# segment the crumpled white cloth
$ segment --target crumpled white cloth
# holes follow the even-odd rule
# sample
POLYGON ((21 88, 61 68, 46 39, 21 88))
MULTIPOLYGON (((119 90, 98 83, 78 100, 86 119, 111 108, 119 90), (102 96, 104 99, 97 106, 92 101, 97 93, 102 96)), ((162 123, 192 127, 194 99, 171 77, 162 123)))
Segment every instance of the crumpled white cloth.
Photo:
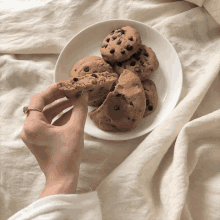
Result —
POLYGON ((95 0, 67 0, 63 1, 55 0, 33 1, 8 0, 0 2, 0 146, 0 220, 49 219, 70 219, 87 220, 92 219, 117 220, 143 220, 215 220, 220 219, 220 134, 220 61, 220 26, 213 15, 204 7, 206 0, 200 6, 198 1, 191 3, 186 1, 168 0, 95 0), (169 40, 176 50, 180 59, 183 70, 183 87, 179 102, 168 118, 164 121, 149 134, 127 141, 107 141, 89 136, 85 133, 85 143, 76 195, 54 195, 39 199, 45 184, 45 178, 35 158, 19 137, 26 117, 22 110, 25 105, 29 105, 32 95, 42 91, 52 84, 55 64, 59 54, 67 42, 78 32, 84 28, 99 21, 116 18, 121 19, 132 19, 148 24, 160 32, 169 40))
POLYGON ((195 4, 201 7, 203 6, 217 22, 220 24, 220 1, 218 0, 187 0, 187 1, 195 4))

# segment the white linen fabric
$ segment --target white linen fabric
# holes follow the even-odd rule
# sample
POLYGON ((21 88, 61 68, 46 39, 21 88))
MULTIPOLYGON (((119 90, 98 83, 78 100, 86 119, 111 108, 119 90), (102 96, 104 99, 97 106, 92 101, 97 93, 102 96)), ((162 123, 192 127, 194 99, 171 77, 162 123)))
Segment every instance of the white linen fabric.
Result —
MULTIPOLYGON (((220 22, 214 18, 219 11, 213 15, 197 1, 157 0, 55 0, 34 1, 9 0, 0 2, 0 136, 0 220, 57 219, 68 219, 87 220, 92 219, 117 220, 143 220, 220 220, 220 89, 220 22), (149 25, 161 33, 169 40, 176 50, 180 59, 183 70, 183 89, 177 105, 168 118, 150 133, 135 139, 124 141, 109 141, 96 138, 85 134, 85 144, 80 171, 77 193, 72 195, 53 195, 38 199, 45 185, 45 178, 35 158, 20 138, 26 116, 22 110, 24 106, 28 106, 32 95, 42 91, 52 84, 55 64, 61 50, 74 35, 84 28, 94 23, 110 19, 133 19, 149 25)), ((200 2, 208 4, 208 0, 200 2)))
POLYGON ((195 4, 201 7, 203 6, 212 16, 220 25, 220 1, 218 0, 187 0, 187 1, 195 4))

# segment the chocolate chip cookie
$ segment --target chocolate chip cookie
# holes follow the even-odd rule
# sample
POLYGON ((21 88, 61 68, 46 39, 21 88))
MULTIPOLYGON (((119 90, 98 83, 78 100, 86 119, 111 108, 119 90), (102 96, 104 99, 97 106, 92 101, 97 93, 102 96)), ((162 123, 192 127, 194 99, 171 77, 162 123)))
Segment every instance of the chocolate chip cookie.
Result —
POLYGON ((100 101, 102 101, 103 102, 113 85, 117 81, 118 77, 119 76, 115 73, 110 73, 106 71, 105 72, 88 74, 84 76, 74 77, 67 80, 58 82, 57 85, 58 89, 64 92, 64 93, 67 98, 71 98, 76 97, 80 95, 82 91, 88 91, 89 96, 88 103, 89 106, 93 106, 95 107, 100 105, 100 101))
POLYGON ((141 45, 137 52, 130 57, 130 59, 126 60, 127 61, 115 63, 113 67, 114 67, 115 72, 119 74, 119 75, 126 69, 130 70, 139 76, 141 80, 143 80, 149 78, 150 78, 151 74, 159 67, 159 63, 157 59, 156 55, 151 48, 146 46, 147 45, 141 45))
POLYGON ((85 57, 76 62, 72 68, 70 75, 70 77, 75 77, 84 76, 87 74, 98 73, 108 71, 109 73, 113 73, 114 72, 112 68, 103 58, 96 56, 87 56, 89 57, 85 57))
POLYGON ((143 117, 145 117, 149 115, 154 112, 157 106, 158 100, 158 96, 156 86, 152 80, 147 79, 143 81, 142 82, 142 83, 144 90, 146 98, 146 109, 144 114, 143 117))
POLYGON ((114 91, 109 93, 107 97, 101 106, 95 110, 90 112, 89 116, 96 126, 105 131, 113 131, 111 132, 123 131, 123 132, 132 130, 137 127, 144 114, 146 107, 146 99, 143 87, 139 77, 132 72, 128 70, 124 70, 124 72, 119 76, 118 83, 115 87, 114 91))
POLYGON ((128 59, 135 53, 136 53, 141 44, 141 39, 140 35, 135 29, 130 26, 126 26, 112 31, 102 42, 100 51, 102 56, 104 60, 112 64, 116 62, 120 62, 124 61, 128 59))

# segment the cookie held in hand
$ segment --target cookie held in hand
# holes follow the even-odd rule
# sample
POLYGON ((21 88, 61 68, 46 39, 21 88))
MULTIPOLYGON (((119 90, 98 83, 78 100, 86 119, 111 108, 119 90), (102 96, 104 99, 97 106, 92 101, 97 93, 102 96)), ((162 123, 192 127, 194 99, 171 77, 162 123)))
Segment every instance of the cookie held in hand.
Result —
POLYGON ((141 45, 141 46, 136 53, 132 55, 129 59, 123 62, 119 62, 114 64, 114 68, 115 72, 119 74, 119 75, 125 70, 123 69, 127 69, 133 72, 139 76, 141 80, 146 80, 144 79, 150 78, 151 74, 159 67, 159 63, 157 59, 156 55, 153 50, 145 45, 141 45))
POLYGON ((89 97, 88 101, 88 105, 91 106, 91 103, 95 102, 97 105, 97 100, 101 99, 102 101, 106 97, 113 85, 117 81, 118 77, 119 76, 115 73, 110 73, 106 71, 107 72, 88 74, 84 76, 76 77, 71 78, 65 81, 61 81, 57 83, 57 86, 59 90, 63 91, 65 95, 67 98, 71 98, 76 97, 80 95, 82 91, 88 91, 89 97))
POLYGON ((95 110, 90 112, 89 116, 96 126, 105 131, 112 131, 114 132, 119 131, 123 131, 123 132, 132 130, 137 127, 144 114, 146 107, 146 99, 143 87, 139 78, 139 77, 132 72, 128 70, 124 70, 124 72, 120 76, 118 80, 118 84, 115 86, 115 90, 107 95, 107 97, 101 106, 95 110))
POLYGON ((141 44, 141 39, 140 35, 135 29, 130 26, 126 26, 112 31, 102 42, 100 51, 102 56, 104 60, 112 64, 116 62, 120 62, 124 61, 128 59, 135 53, 136 53, 141 44))

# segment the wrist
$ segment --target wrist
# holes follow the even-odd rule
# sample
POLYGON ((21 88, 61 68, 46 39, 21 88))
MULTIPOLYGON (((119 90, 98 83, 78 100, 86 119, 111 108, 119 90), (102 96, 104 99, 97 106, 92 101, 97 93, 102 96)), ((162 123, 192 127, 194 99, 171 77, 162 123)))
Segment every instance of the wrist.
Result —
POLYGON ((72 194, 76 193, 77 184, 78 180, 78 176, 72 176, 70 177, 64 177, 57 179, 48 179, 46 180, 46 184, 44 189, 40 197, 41 198, 45 197, 46 196, 58 194, 72 194))

